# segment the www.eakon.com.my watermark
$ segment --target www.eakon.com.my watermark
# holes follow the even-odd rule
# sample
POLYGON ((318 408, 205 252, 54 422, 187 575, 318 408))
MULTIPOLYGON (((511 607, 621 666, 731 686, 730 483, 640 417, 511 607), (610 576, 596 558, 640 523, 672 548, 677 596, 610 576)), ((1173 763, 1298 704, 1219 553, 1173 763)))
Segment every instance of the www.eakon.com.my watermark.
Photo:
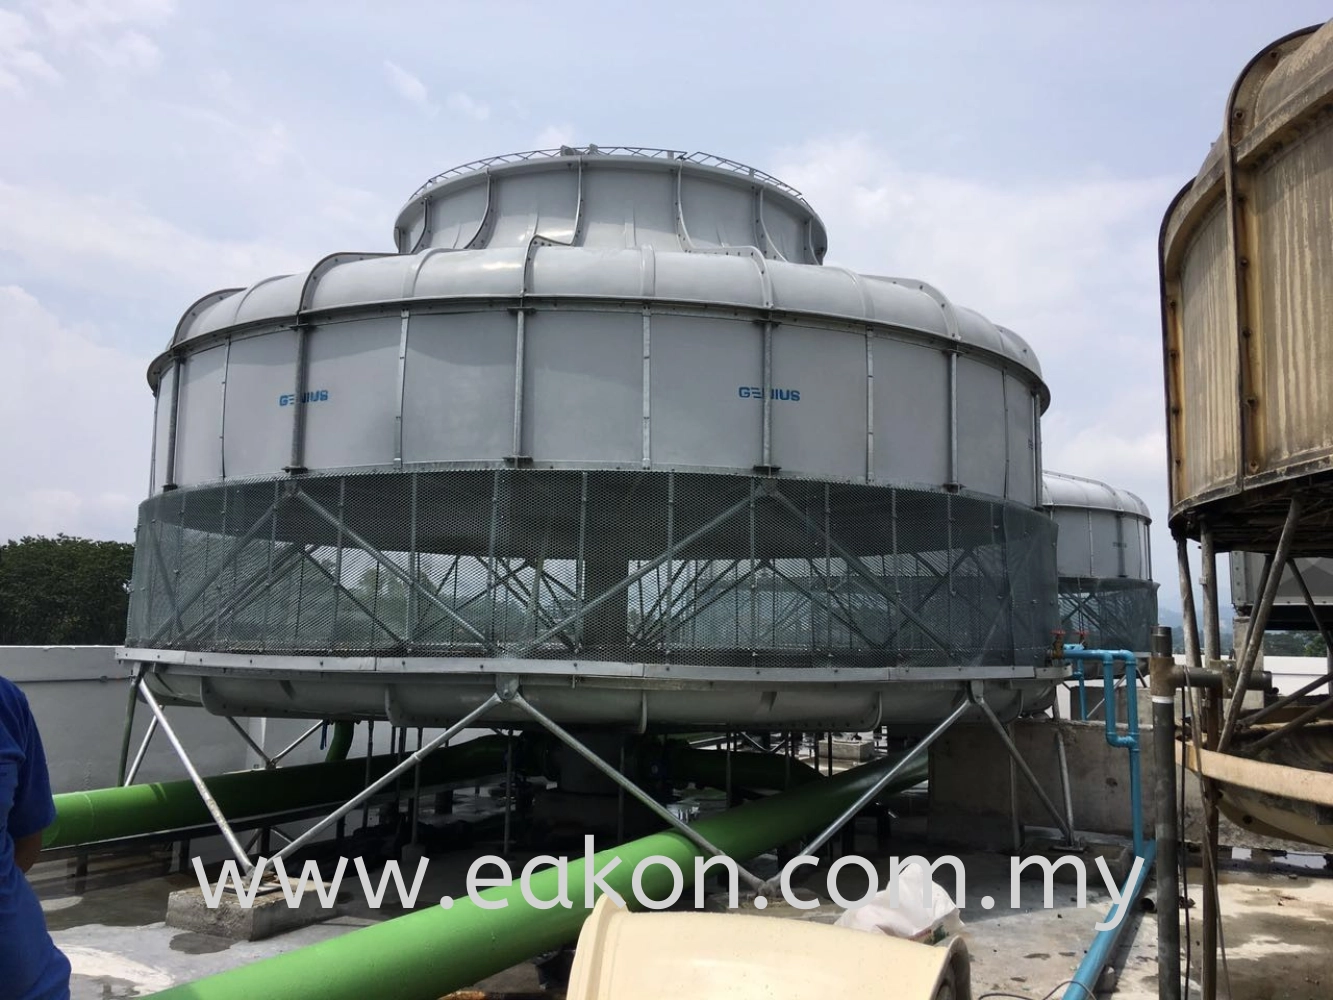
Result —
MULTIPOLYGON (((235 860, 225 861, 217 878, 209 882, 201 858, 192 859, 206 906, 217 909, 230 884, 242 908, 251 908, 265 880, 276 881, 289 907, 298 908, 309 891, 324 909, 333 909, 351 863, 369 906, 380 909, 393 887, 401 908, 416 908, 430 862, 425 856, 419 860, 409 888, 398 861, 386 862, 376 883, 363 858, 339 858, 330 877, 326 877, 315 860, 306 861, 299 876, 288 874, 282 858, 261 858, 247 877, 242 875, 235 860)), ((505 909, 511 902, 509 895, 487 895, 485 890, 511 888, 517 881, 522 899, 534 909, 574 908, 570 891, 571 865, 582 864, 583 907, 591 909, 599 895, 610 895, 618 906, 625 906, 625 898, 605 881, 623 860, 611 856, 598 867, 592 836, 586 836, 584 857, 572 861, 566 856, 538 855, 526 861, 516 880, 511 865, 498 855, 484 855, 474 860, 465 874, 467 899, 480 909, 505 909)), ((631 872, 630 888, 636 903, 647 910, 665 910, 678 904, 687 886, 684 872, 673 858, 656 855, 642 858, 631 872), (655 885, 660 877, 652 871, 659 866, 667 872, 672 888, 663 896, 655 898, 646 891, 645 882, 652 876, 655 885)), ((848 855, 834 861, 828 871, 828 895, 832 902, 845 909, 856 909, 880 899, 878 868, 868 859, 848 855), (845 898, 838 888, 837 875, 849 866, 862 869, 869 881, 869 890, 860 898, 845 898)), ((900 883, 903 872, 918 864, 928 876, 922 882, 922 905, 929 910, 933 904, 933 881, 938 870, 951 868, 955 883, 952 898, 959 910, 966 909, 966 874, 962 860, 948 855, 931 862, 916 855, 889 859, 889 878, 884 887, 891 907, 917 902, 905 899, 900 883)), ((1077 907, 1087 907, 1087 867, 1077 855, 1051 859, 1037 856, 1010 859, 1010 908, 1020 909, 1023 872, 1034 867, 1041 875, 1043 908, 1053 909, 1055 872, 1064 865, 1073 868, 1077 907)), ((740 907, 739 868, 730 857, 695 857, 693 875, 695 908, 704 909, 706 877, 720 875, 726 880, 728 909, 740 907)), ((792 908, 806 910, 819 906, 818 901, 794 893, 792 878, 803 868, 819 868, 820 858, 800 854, 786 862, 775 881, 782 901, 792 908)), ((1123 920, 1126 899, 1104 859, 1097 856, 1095 864, 1114 909, 1107 920, 1095 925, 1098 931, 1114 928, 1123 920)), ((1136 884, 1145 859, 1136 856, 1126 885, 1136 884)), ((762 893, 749 898, 750 905, 762 910, 770 901, 762 893)), ((982 910, 994 909, 997 900, 987 894, 978 901, 982 910)), ((456 900, 444 895, 438 905, 450 909, 456 900)))

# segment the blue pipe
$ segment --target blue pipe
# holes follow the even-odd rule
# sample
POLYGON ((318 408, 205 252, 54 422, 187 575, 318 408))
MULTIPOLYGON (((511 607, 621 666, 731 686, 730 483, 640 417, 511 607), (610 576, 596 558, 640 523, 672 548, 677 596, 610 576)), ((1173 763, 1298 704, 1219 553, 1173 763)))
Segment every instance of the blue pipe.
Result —
MULTIPOLYGON (((1154 863, 1156 852, 1156 841, 1149 841, 1140 856, 1143 860, 1136 873, 1133 869, 1121 891, 1120 918, 1114 926, 1097 933, 1078 968, 1074 978, 1063 996, 1063 1000, 1095 1000, 1097 985, 1106 967, 1112 963, 1121 936, 1129 923, 1128 914, 1139 898, 1154 863)), ((1104 922, 1109 924, 1116 907, 1113 906, 1104 922)))
MULTIPOLYGON (((1081 659, 1075 659, 1071 675, 1078 683, 1078 721, 1087 721, 1088 712, 1087 707, 1086 678, 1081 659)), ((1084 647, 1080 644, 1065 644, 1064 649, 1067 658, 1070 653, 1083 651, 1084 647)))
POLYGON ((1066 645, 1063 655, 1078 664, 1082 661, 1099 660, 1102 664, 1102 675, 1106 737, 1109 746, 1128 748, 1133 843, 1135 856, 1144 857, 1144 824, 1141 788, 1140 741, 1137 695, 1137 658, 1129 650, 1087 650, 1066 645), (1124 661, 1127 686, 1127 734, 1121 735, 1118 730, 1115 688, 1114 664, 1116 660, 1124 661))

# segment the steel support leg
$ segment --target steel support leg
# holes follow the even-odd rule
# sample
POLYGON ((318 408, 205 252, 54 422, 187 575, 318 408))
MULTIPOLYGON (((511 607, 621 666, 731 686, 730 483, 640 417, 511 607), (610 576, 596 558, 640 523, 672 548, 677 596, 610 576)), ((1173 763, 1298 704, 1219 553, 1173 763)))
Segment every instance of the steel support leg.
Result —
MULTIPOLYGON (((501 697, 520 708, 546 729, 668 824, 687 838, 698 847, 714 857, 725 857, 725 853, 624 776, 613 767, 525 699, 515 685, 502 693, 501 697)), ((739 876, 753 889, 762 890, 764 882, 738 865, 739 876)))
POLYGON ((354 797, 299 836, 276 854, 275 859, 288 857, 341 818, 375 795, 378 791, 396 780, 407 771, 417 766, 429 754, 461 731, 468 728, 501 701, 499 695, 493 695, 483 703, 369 785, 354 797))
POLYGON ((158 720, 156 716, 150 719, 143 739, 132 763, 125 773, 121 782, 121 786, 127 786, 133 783, 143 761, 152 738, 158 726, 158 720))
POLYGON ((220 831, 241 866, 243 873, 248 874, 254 869, 247 854, 240 844, 233 829, 193 764, 176 734, 166 719, 164 711, 145 682, 140 688, 141 695, 154 714, 156 720, 164 732, 204 802, 210 814, 218 825, 220 831))
POLYGON ((119 786, 127 784, 126 777, 129 754, 129 748, 132 738, 132 730, 138 698, 138 693, 146 667, 141 664, 131 682, 128 699, 117 773, 119 786))
POLYGON ((264 762, 265 770, 273 768, 275 763, 242 726, 231 716, 225 716, 227 723, 240 735, 242 739, 260 758, 264 762))
POLYGON ((1240 715, 1271 610, 1294 540, 1296 529, 1302 510, 1302 501, 1298 495, 1291 499, 1276 551, 1271 558, 1271 567, 1258 603, 1253 610, 1243 653, 1239 663, 1235 690, 1226 714, 1218 744, 1218 751, 1227 752, 1240 715))
POLYGON ((1180 898, 1178 856, 1179 837, 1175 752, 1175 690, 1172 678, 1171 634, 1168 628, 1153 627, 1150 668, 1155 769, 1154 792, 1156 815, 1156 874, 1157 886, 1158 997, 1162 1000, 1181 1000, 1179 904, 1180 898))
POLYGON ((287 746, 272 757, 272 764, 276 766, 279 763, 287 756, 305 742, 308 738, 321 729, 326 723, 321 720, 313 725, 293 741, 287 746))
POLYGON ((970 702, 963 701, 925 737, 908 751, 900 761, 887 771, 873 787, 869 789, 828 826, 824 831, 812 840, 798 854, 812 854, 825 844, 879 795, 896 777, 925 751, 971 708, 970 702))
MULTIPOLYGON (((1072 790, 1069 772, 1066 746, 1063 733, 1057 729, 1056 740, 1057 756, 1060 774, 1062 795, 1066 819, 1071 829, 1075 828, 1072 798, 1072 790)), ((1058 721, 1060 717, 1058 698, 1054 705, 1054 718, 1058 721)))
POLYGON ((1004 745, 1016 767, 1023 775, 1043 806, 1066 838, 1066 845, 1072 848, 1077 847, 1073 829, 1050 799, 1016 746, 1010 738, 1006 728, 978 691, 979 685, 969 683, 967 695, 969 703, 978 707, 1004 745))

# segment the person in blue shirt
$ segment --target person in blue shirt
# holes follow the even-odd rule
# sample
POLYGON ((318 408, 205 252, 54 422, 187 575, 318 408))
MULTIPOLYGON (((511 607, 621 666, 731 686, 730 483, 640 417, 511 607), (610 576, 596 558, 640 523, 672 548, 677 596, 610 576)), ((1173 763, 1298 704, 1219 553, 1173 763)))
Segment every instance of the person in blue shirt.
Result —
POLYGON ((47 929, 41 905, 25 874, 40 854, 42 831, 55 821, 55 809, 41 738, 24 694, 11 682, 0 676, 0 1000, 68 1000, 71 969, 67 958, 57 949, 47 929))

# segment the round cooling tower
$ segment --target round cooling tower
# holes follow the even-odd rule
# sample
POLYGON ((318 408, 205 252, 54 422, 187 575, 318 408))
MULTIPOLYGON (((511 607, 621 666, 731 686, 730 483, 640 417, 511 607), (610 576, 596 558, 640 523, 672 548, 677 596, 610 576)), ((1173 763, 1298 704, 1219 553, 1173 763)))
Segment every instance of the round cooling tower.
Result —
POLYGON ((1195 178, 1176 197, 1163 220, 1160 241, 1172 530, 1196 539, 1205 525, 1219 550, 1273 552, 1294 495, 1306 500, 1294 513, 1293 555, 1333 556, 1326 501, 1333 483, 1333 399, 1327 376, 1333 368, 1333 168, 1333 23, 1280 38, 1253 58, 1234 85, 1224 111, 1223 130, 1195 178))
POLYGON ((1056 552, 1061 622, 1067 641, 1080 642, 1088 648, 1148 651, 1152 626, 1157 622, 1156 584, 1152 580, 1149 528, 1151 520, 1147 505, 1133 493, 1094 480, 1048 471, 1043 472, 1043 502, 1059 529, 1056 552))
POLYGON ((1051 520, 1040 511, 1039 417, 1049 396, 1025 342, 921 283, 824 267, 825 226, 796 190, 754 169, 704 154, 589 147, 520 154, 469 164, 433 178, 412 197, 395 224, 396 253, 335 253, 309 270, 207 295, 188 310, 148 376, 157 398, 151 497, 141 507, 126 660, 153 665, 150 682, 165 697, 223 712, 311 717, 386 717, 407 725, 459 718, 510 676, 551 717, 588 726, 765 728, 927 724, 948 712, 962 678, 987 679, 993 706, 1012 715, 1050 696, 1045 655, 1057 620, 1051 520))

